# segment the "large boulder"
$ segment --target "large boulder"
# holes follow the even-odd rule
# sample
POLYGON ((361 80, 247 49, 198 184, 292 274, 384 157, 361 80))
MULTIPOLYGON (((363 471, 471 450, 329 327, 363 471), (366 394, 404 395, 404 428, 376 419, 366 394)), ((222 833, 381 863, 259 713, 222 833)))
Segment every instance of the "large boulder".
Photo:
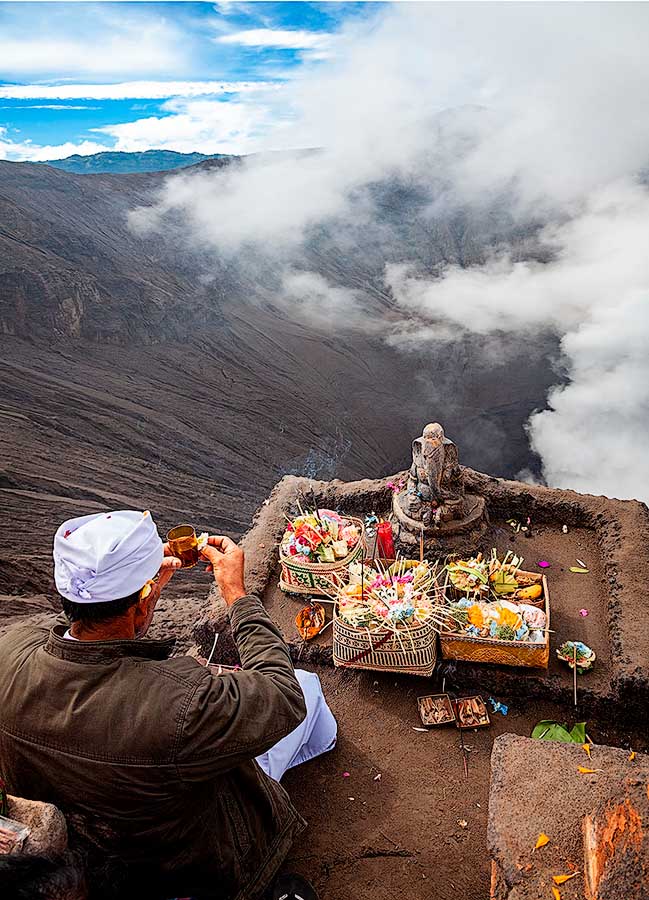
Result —
POLYGON ((552 896, 553 876, 574 875, 559 887, 562 900, 583 900, 584 894, 591 900, 647 900, 649 894, 646 874, 649 870, 649 855, 646 835, 649 819, 649 756, 607 746, 593 745, 588 756, 581 745, 541 741, 508 734, 497 738, 493 745, 489 803, 488 842, 492 860, 492 900, 536 900, 552 896), (550 838, 549 843, 537 850, 534 845, 542 832, 550 838))

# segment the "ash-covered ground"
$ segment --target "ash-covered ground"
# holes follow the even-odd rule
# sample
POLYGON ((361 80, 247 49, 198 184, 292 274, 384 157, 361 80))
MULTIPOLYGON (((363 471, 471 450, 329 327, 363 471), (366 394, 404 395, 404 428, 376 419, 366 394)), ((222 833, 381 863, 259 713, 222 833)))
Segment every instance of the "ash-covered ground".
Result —
MULTIPOLYGON (((180 222, 169 220, 161 233, 146 238, 129 229, 128 212, 154 203, 166 173, 76 175, 39 164, 0 162, 0 524, 6 537, 0 547, 0 594, 27 599, 51 594, 50 550, 54 529, 66 518, 106 508, 149 508, 163 530, 185 520, 207 530, 238 536, 247 529, 254 510, 283 473, 303 474, 315 478, 378 476, 401 469, 409 460, 411 440, 428 420, 439 420, 461 448, 463 463, 504 476, 539 467, 530 452, 524 428, 530 413, 543 406, 549 385, 556 381, 557 337, 540 333, 536 340, 465 336, 400 351, 389 342, 400 329, 417 327, 396 311, 381 283, 385 262, 416 258, 425 271, 438 272, 445 264, 468 266, 483 260, 489 249, 507 239, 520 255, 533 252, 533 229, 513 225, 501 209, 473 217, 460 210, 432 222, 424 218, 422 199, 386 183, 379 191, 389 242, 361 234, 355 244, 334 224, 313 234, 300 250, 302 265, 342 289, 352 289, 361 297, 362 325, 324 300, 309 310, 281 299, 279 272, 267 261, 244 253, 232 259, 189 242, 180 222)), ((238 165, 237 160, 215 160, 202 166, 238 165)), ((4 606, 5 615, 18 613, 15 599, 4 606)))

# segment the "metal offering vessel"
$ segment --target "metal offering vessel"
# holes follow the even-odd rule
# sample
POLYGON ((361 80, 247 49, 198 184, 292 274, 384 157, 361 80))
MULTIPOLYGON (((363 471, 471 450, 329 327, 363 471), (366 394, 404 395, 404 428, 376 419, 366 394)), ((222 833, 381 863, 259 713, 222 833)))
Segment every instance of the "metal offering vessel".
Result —
POLYGON ((181 568, 186 569, 194 567, 199 562, 199 549, 197 535, 193 526, 186 524, 182 524, 171 529, 168 533, 167 538, 172 555, 181 560, 181 568))

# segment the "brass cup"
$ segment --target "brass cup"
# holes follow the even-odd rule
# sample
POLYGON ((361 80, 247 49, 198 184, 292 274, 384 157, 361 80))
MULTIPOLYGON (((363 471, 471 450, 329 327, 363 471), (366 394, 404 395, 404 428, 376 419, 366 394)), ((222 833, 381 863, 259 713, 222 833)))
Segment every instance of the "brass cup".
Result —
POLYGON ((172 555, 181 560, 181 568, 186 569, 194 567, 199 562, 199 554, 197 536, 193 526, 187 524, 183 524, 175 527, 170 530, 167 535, 167 539, 172 555))

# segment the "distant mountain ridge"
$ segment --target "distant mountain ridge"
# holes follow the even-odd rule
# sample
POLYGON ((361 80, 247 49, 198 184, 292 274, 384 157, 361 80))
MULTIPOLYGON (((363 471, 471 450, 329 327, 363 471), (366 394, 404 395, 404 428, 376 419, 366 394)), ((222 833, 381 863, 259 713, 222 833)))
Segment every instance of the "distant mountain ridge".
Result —
POLYGON ((212 159, 227 158, 228 154, 203 154, 198 152, 184 153, 168 150, 154 150, 138 152, 107 151, 89 155, 75 154, 63 159, 55 160, 46 160, 43 164, 77 174, 118 173, 141 173, 165 171, 188 167, 212 159))

